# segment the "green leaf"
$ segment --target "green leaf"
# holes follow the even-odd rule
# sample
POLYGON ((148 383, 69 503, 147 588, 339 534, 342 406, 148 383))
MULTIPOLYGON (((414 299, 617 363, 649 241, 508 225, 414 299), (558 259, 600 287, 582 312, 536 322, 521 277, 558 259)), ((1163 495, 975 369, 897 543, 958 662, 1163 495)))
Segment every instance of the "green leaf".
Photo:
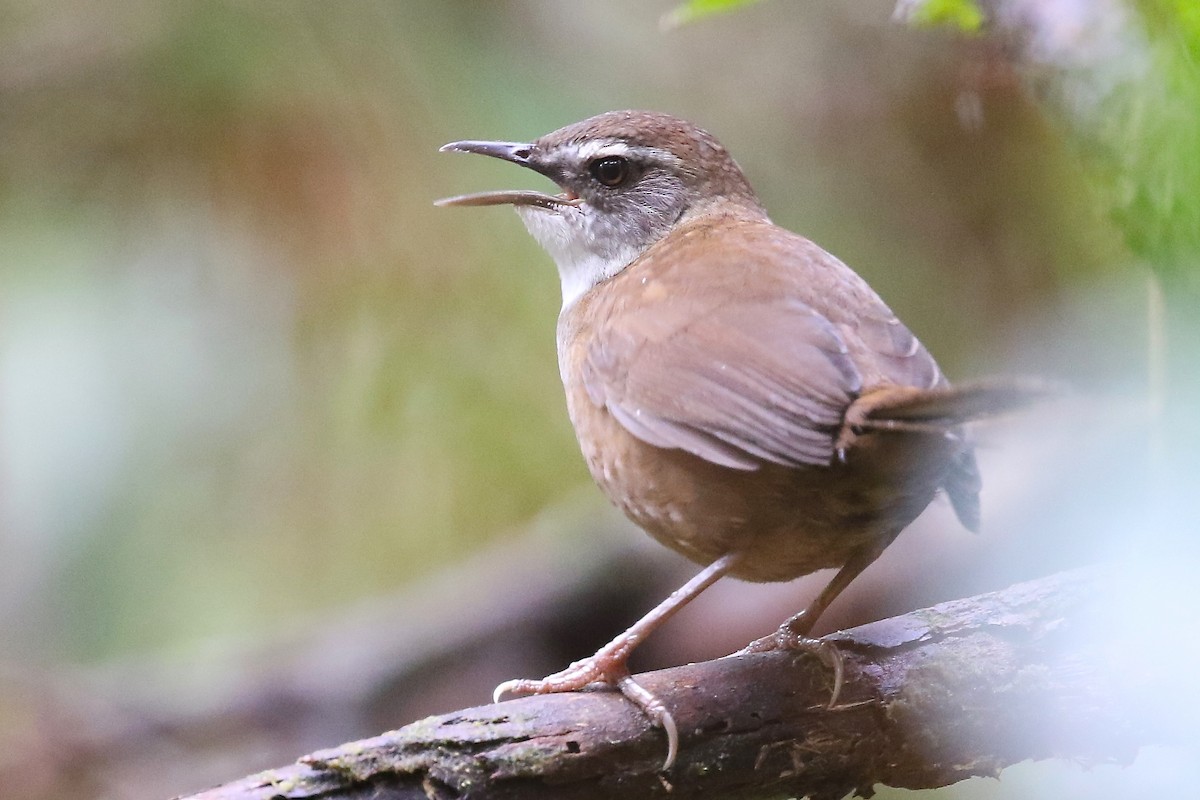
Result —
POLYGON ((967 33, 979 33, 985 19, 975 0, 924 0, 914 6, 908 16, 908 22, 915 27, 931 27, 946 26, 955 28, 967 33))
POLYGON ((664 29, 672 29, 715 15, 730 12, 762 1, 760 0, 690 0, 678 6, 662 18, 661 25, 664 29))

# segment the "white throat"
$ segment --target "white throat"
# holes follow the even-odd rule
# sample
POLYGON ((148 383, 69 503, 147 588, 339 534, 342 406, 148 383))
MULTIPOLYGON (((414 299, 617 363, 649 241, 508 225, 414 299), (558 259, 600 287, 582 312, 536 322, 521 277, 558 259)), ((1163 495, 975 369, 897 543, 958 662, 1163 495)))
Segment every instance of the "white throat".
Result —
POLYGON ((599 241, 593 236, 585 213, 573 208, 560 208, 553 211, 534 206, 517 206, 516 210, 530 233, 555 261, 560 277, 564 310, 568 308, 581 296, 596 285, 617 275, 639 256, 645 248, 626 244, 599 241))

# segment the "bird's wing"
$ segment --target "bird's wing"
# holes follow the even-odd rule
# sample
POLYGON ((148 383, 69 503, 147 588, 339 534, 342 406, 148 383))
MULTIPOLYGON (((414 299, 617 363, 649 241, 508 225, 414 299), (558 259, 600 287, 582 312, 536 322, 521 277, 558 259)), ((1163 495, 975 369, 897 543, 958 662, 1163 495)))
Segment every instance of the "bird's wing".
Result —
POLYGON ((866 384, 875 382, 924 389, 931 389, 948 385, 936 362, 912 332, 871 292, 871 302, 862 302, 856 318, 844 328, 847 340, 855 341, 867 352, 875 374, 863 376, 866 384))
POLYGON ((829 464, 845 410, 862 389, 862 379, 838 327, 802 301, 785 296, 727 303, 678 319, 632 312, 611 315, 601 334, 592 339, 583 363, 582 378, 591 401, 605 408, 634 436, 653 446, 683 450, 713 463, 748 471, 767 463, 792 466, 829 464))

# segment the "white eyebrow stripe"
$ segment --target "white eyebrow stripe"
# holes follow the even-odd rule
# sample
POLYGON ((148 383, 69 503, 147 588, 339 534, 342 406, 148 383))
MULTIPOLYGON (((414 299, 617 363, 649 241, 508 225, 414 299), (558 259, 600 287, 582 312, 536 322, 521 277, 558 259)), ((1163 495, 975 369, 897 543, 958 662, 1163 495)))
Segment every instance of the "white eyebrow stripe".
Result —
POLYGON ((625 142, 619 141, 599 141, 593 140, 581 143, 578 147, 577 154, 580 160, 586 163, 598 158, 614 156, 621 157, 629 157, 640 161, 678 166, 682 163, 675 154, 668 150, 660 148, 644 146, 632 146, 625 142))
POLYGON ((607 156, 628 156, 631 149, 626 143, 617 141, 599 141, 593 140, 584 142, 579 146, 578 151, 580 158, 585 161, 590 161, 595 158, 607 156))

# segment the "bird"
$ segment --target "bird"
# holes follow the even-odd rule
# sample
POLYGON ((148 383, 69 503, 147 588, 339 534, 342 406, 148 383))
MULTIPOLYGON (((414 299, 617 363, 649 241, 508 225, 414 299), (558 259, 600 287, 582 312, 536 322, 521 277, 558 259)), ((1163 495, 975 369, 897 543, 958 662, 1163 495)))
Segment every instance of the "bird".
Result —
POLYGON ((952 387, 927 349, 859 275, 819 245, 772 222, 741 168, 714 135, 681 118, 660 112, 623 110, 599 114, 526 142, 465 140, 445 144, 441 151, 481 154, 517 164, 549 178, 560 191, 511 190, 467 194, 437 201, 437 206, 511 206, 558 268, 563 301, 557 324, 557 350, 567 409, 590 474, 609 499, 652 538, 704 567, 696 576, 597 653, 541 680, 514 679, 498 686, 495 697, 573 691, 598 681, 616 687, 667 734, 669 770, 679 751, 679 732, 666 702, 640 685, 628 670, 627 657, 650 633, 722 576, 754 582, 788 581, 830 567, 838 570, 820 593, 772 635, 750 644, 746 650, 813 649, 835 668, 834 698, 840 684, 840 659, 808 636, 823 611, 943 491, 965 529, 979 529, 981 479, 966 423, 1023 406, 1041 390, 1019 382, 987 379, 952 387))

